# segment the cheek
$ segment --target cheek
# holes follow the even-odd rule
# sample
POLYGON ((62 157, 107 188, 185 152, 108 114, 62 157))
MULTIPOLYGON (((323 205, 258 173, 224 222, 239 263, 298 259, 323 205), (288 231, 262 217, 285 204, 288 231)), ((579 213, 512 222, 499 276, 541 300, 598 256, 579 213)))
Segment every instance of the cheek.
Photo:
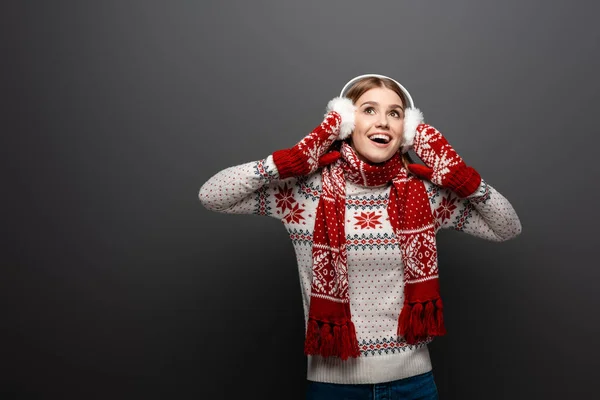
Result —
POLYGON ((363 127, 358 125, 356 125, 354 130, 351 136, 353 140, 360 141, 364 141, 366 138, 366 134, 367 130, 363 127))
POLYGON ((394 129, 397 134, 402 135, 404 131, 404 120, 402 120, 394 123, 394 129))
POLYGON ((368 128, 369 124, 367 120, 363 117, 361 116, 357 116, 355 119, 355 131, 358 132, 364 132, 368 128))

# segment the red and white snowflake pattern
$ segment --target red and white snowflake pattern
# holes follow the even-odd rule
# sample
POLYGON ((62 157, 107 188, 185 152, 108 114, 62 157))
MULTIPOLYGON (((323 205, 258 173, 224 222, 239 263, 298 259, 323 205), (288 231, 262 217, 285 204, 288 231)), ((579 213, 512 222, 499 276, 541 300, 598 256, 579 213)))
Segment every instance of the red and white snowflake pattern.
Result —
POLYGON ((458 198, 454 196, 449 192, 448 195, 442 199, 440 203, 435 212, 436 218, 441 221, 442 225, 445 221, 450 219, 453 212, 457 207, 457 200, 458 198))
POLYGON ((283 187, 279 187, 276 194, 274 195, 276 203, 276 207, 280 209, 282 213, 289 209, 291 210, 296 201, 293 196, 293 188, 288 186, 286 182, 283 187))
POLYGON ((360 215, 356 215, 353 217, 357 220, 356 225, 361 229, 374 229, 382 224, 379 220, 381 217, 381 215, 378 215, 374 212, 361 212, 360 215))
POLYGON ((305 220, 304 216, 301 214, 305 211, 302 207, 301 209, 299 203, 295 203, 290 207, 290 211, 283 217, 283 221, 287 223, 300 223, 300 222, 305 220))

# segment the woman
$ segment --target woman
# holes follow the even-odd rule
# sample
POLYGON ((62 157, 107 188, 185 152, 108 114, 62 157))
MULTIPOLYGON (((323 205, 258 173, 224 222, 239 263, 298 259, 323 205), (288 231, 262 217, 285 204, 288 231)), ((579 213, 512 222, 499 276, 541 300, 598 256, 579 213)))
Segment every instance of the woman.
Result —
POLYGON ((306 324, 305 352, 308 357, 308 399, 375 398, 438 399, 427 345, 434 337, 445 334, 437 268, 436 232, 442 228, 450 228, 493 241, 503 241, 517 236, 521 230, 520 222, 512 206, 455 152, 438 130, 425 123, 407 90, 395 80, 381 75, 369 74, 356 77, 345 85, 340 96, 330 101, 323 122, 292 148, 276 151, 265 159, 229 168, 218 173, 202 186, 198 197, 207 209, 227 213, 250 213, 272 216, 282 221, 294 245, 299 270, 306 324), (413 163, 407 152, 411 147, 425 165, 413 163))

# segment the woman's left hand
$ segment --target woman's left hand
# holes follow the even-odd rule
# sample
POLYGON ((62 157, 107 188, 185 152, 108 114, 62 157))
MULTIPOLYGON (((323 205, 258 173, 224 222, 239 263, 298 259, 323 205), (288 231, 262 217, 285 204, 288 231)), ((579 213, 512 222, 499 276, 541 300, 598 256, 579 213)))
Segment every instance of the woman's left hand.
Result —
POLYGON ((479 186, 481 182, 481 178, 478 172, 471 167, 467 166, 463 160, 455 151, 439 131, 433 127, 427 124, 420 124, 417 128, 414 140, 413 149, 426 166, 411 163, 408 167, 411 172, 420 177, 425 178, 437 185, 451 189, 461 197, 466 197, 474 192, 479 186))

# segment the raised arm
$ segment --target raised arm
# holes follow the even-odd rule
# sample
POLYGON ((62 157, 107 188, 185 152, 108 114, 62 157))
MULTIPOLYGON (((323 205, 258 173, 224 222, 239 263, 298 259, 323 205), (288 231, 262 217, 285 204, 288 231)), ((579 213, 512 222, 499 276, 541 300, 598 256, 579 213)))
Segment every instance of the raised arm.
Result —
POLYGON ((514 209, 508 200, 494 188, 482 180, 480 185, 474 193, 466 198, 461 198, 455 193, 448 189, 426 182, 427 190, 436 222, 436 229, 446 228, 464 232, 488 240, 500 242, 516 237, 521 231, 521 223, 514 209))
MULTIPOLYGON (((271 155, 265 159, 227 168, 219 172, 208 180, 199 190, 199 199, 203 206, 212 211, 235 214, 252 214, 279 217, 272 213, 279 185, 279 175, 271 155)), ((292 177, 290 184, 294 184, 292 177)))
POLYGON ((279 202, 285 202, 290 193, 290 188, 295 185, 296 177, 312 174, 319 168, 335 160, 338 156, 327 153, 332 143, 341 135, 347 135, 354 128, 354 107, 349 99, 335 98, 328 103, 327 112, 323 120, 316 128, 293 147, 276 151, 265 159, 231 167, 219 172, 208 180, 199 190, 199 200, 209 210, 226 213, 267 215, 282 219, 281 215, 273 212, 279 202))
POLYGON ((421 124, 417 129, 414 144, 415 153, 423 160, 425 166, 414 164, 408 165, 411 172, 431 182, 426 182, 427 189, 436 221, 436 228, 450 228, 465 232, 491 241, 503 241, 516 237, 521 231, 520 221, 514 209, 508 200, 483 180, 475 169, 466 165, 462 159, 454 150, 438 130, 428 124, 421 124))

